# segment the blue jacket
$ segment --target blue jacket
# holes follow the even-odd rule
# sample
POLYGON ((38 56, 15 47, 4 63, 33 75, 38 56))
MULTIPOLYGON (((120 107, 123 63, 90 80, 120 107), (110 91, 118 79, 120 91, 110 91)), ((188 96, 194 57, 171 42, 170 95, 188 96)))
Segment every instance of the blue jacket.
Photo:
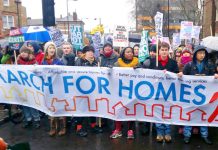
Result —
MULTIPOLYGON (((57 58, 53 59, 53 60, 52 64, 49 64, 52 65, 64 65, 62 61, 57 58)), ((42 65, 50 65, 48 64, 46 60, 43 60, 42 65)))
POLYGON ((184 66, 183 73, 185 75, 196 75, 207 76, 214 75, 215 71, 215 68, 211 65, 208 63, 208 53, 206 47, 202 46, 199 45, 198 47, 197 45, 193 53, 193 60, 194 61, 190 62, 184 66), (199 50, 204 50, 205 52, 205 57, 202 62, 203 63, 203 67, 201 71, 200 72, 197 66, 197 62, 196 55, 198 51, 201 51, 199 50))

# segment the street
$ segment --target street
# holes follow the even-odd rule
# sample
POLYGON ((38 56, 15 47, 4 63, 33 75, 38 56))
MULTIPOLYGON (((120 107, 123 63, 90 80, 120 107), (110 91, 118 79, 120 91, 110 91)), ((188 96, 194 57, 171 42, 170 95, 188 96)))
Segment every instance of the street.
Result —
POLYGON ((173 150, 177 149, 178 150, 193 150, 197 149, 202 150, 213 150, 217 149, 218 145, 218 128, 209 128, 210 137, 214 143, 213 145, 206 145, 202 140, 199 135, 193 135, 190 144, 184 144, 182 135, 178 135, 177 128, 173 127, 172 134, 173 142, 169 144, 165 143, 157 143, 155 140, 156 136, 155 134, 142 136, 139 132, 139 127, 136 127, 136 132, 137 132, 135 140, 127 140, 125 134, 120 138, 116 139, 111 139, 109 138, 111 131, 106 127, 104 134, 99 134, 89 133, 87 137, 78 137, 75 132, 75 129, 68 128, 68 132, 66 136, 60 137, 57 136, 53 137, 49 137, 48 134, 49 128, 48 124, 47 119, 43 119, 41 123, 41 128, 37 130, 33 129, 34 128, 24 129, 22 128, 22 124, 15 125, 10 122, 1 125, 0 136, 4 138, 9 144, 13 144, 21 142, 29 142, 32 150, 73 150, 71 149, 78 150, 112 150, 138 150, 142 149, 151 150, 158 150, 162 149, 173 150))

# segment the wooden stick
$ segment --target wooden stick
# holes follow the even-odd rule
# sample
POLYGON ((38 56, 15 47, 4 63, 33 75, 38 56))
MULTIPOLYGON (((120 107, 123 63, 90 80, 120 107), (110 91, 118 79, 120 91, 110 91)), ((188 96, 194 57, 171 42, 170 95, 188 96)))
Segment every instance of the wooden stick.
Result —
POLYGON ((158 49, 159 39, 157 35, 157 37, 156 50, 156 67, 158 67, 158 56, 159 54, 158 49))
MULTIPOLYGON (((100 117, 98 119, 98 124, 101 129, 102 126, 102 121, 100 117)), ((101 57, 99 57, 98 65, 99 69, 101 65, 101 57)))
POLYGON ((17 61, 16 50, 14 50, 15 63, 17 66, 17 61))

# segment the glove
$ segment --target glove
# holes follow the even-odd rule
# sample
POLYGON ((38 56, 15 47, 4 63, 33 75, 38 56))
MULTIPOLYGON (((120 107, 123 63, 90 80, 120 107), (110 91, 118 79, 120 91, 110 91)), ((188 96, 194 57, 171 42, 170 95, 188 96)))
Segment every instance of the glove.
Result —
POLYGON ((142 67, 136 66, 132 68, 135 69, 141 68, 142 67))

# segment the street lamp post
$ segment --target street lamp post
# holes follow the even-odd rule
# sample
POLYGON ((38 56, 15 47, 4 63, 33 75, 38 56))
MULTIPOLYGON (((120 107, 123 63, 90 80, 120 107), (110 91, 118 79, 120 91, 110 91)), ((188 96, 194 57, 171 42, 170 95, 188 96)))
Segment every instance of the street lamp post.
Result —
POLYGON ((168 1, 168 37, 170 37, 169 33, 170 35, 169 31, 169 27, 170 23, 169 18, 170 20, 169 16, 170 18, 169 8, 170 10, 169 4, 170 6, 169 0, 168 1))
MULTIPOLYGON (((67 10, 67 19, 68 33, 68 40, 69 38, 70 33, 69 30, 69 13, 68 4, 69 0, 66 0, 67 10)), ((79 1, 77 0, 71 0, 74 1, 79 1)))
POLYGON ((21 4, 21 1, 19 0, 15 0, 15 1, 17 8, 17 14, 18 20, 17 18, 18 24, 18 28, 20 28, 20 17, 19 8, 19 4, 21 4))

